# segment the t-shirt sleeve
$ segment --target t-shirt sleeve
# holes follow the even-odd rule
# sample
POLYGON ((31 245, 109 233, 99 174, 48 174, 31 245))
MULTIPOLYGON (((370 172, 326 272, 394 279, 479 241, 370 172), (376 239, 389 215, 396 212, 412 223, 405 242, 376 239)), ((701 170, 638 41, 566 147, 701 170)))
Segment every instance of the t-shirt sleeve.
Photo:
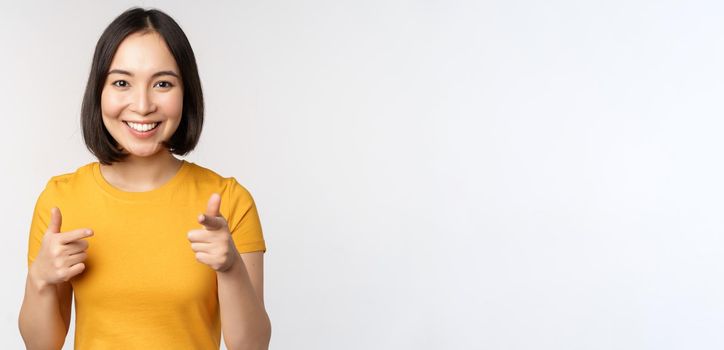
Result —
POLYGON ((49 196, 49 182, 45 189, 41 192, 36 201, 30 225, 27 258, 28 267, 31 266, 38 254, 41 247, 42 240, 50 222, 50 210, 52 206, 49 196))
POLYGON ((230 204, 229 208, 230 212, 227 220, 232 237, 239 253, 244 253, 258 251, 266 252, 266 247, 261 226, 260 220, 254 200, 248 190, 238 183, 236 178, 230 177, 228 187, 228 200, 230 204))

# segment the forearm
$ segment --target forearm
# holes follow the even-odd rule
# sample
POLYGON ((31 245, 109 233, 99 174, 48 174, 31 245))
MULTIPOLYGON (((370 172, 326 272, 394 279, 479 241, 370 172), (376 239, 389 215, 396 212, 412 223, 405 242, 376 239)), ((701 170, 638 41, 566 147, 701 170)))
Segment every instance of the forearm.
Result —
POLYGON ((26 281, 25 293, 18 321, 20 333, 25 343, 27 349, 31 350, 36 349, 61 349, 65 341, 66 331, 65 324, 60 313, 58 294, 57 289, 55 285, 42 283, 34 279, 32 273, 29 271, 26 281))
POLYGON ((240 256, 230 269, 224 272, 217 272, 218 290, 222 328, 225 344, 229 350, 267 349, 269 344, 271 332, 270 321, 262 303, 257 296, 249 277, 243 261, 240 256))

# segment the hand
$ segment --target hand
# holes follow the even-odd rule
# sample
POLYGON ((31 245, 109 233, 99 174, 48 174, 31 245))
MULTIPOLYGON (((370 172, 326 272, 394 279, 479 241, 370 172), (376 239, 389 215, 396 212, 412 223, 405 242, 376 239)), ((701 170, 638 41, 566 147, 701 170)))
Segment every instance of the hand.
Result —
POLYGON ((229 269, 240 257, 230 233, 226 219, 219 212, 221 198, 219 194, 213 193, 208 201, 206 213, 200 214, 197 218, 198 222, 204 226, 204 229, 198 229, 189 231, 187 236, 198 261, 209 266, 218 272, 223 272, 229 269))
POLYGON ((83 228, 61 233, 62 218, 59 208, 53 207, 51 210, 51 216, 50 223, 43 237, 39 252, 30 269, 33 276, 36 281, 42 284, 56 284, 69 281, 70 279, 84 271, 86 265, 82 262, 88 257, 85 251, 88 248, 89 242, 83 239, 94 235, 91 229, 83 228))

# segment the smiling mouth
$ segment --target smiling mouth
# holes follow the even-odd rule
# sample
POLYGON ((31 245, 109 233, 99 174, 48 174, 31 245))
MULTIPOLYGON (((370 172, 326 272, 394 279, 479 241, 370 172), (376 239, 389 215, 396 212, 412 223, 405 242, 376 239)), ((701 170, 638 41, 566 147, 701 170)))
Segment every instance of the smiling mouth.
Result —
POLYGON ((157 128, 162 122, 146 123, 134 123, 126 121, 123 121, 128 127, 140 133, 149 132, 157 128))

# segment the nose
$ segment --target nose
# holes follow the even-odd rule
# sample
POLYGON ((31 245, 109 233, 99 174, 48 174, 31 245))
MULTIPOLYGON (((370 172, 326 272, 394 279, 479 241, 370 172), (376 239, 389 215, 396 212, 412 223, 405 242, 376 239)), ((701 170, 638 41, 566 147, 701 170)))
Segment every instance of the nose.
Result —
POLYGON ((149 95, 148 89, 140 88, 137 92, 133 102, 131 106, 131 110, 136 113, 143 116, 147 115, 156 111, 156 106, 153 101, 153 97, 149 95))

